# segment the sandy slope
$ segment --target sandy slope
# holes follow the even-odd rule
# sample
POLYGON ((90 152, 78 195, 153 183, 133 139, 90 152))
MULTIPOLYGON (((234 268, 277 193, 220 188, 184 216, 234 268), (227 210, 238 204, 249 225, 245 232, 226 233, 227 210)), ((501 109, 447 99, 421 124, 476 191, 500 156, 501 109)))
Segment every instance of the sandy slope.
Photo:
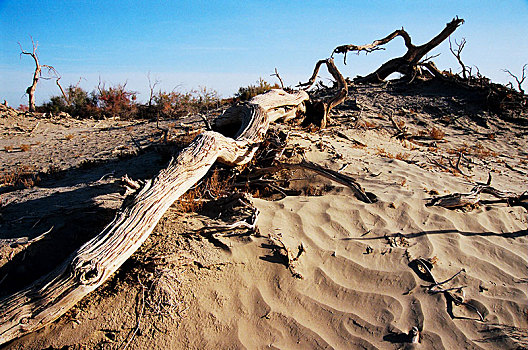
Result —
POLYGON ((260 236, 220 238, 215 244, 195 233, 197 228, 213 223, 212 219, 200 214, 183 214, 173 209, 167 213, 145 245, 113 280, 52 325, 5 345, 5 349, 71 348, 196 349, 313 349, 388 349, 413 348, 405 334, 414 326, 423 329, 419 349, 513 349, 527 345, 528 313, 528 246, 526 210, 499 205, 482 206, 469 211, 424 206, 433 193, 469 192, 472 181, 486 181, 488 171, 492 171, 494 186, 519 193, 527 190, 525 140, 494 124, 497 138, 481 138, 477 126, 471 135, 459 127, 445 128, 447 142, 436 149, 425 146, 413 146, 390 137, 393 133, 388 120, 380 121, 375 111, 368 112, 364 118, 382 126, 371 130, 352 128, 351 114, 344 109, 337 120, 341 125, 317 134, 296 130, 289 138, 289 147, 303 149, 306 159, 336 170, 348 165, 343 172, 355 177, 366 190, 377 195, 379 202, 367 204, 356 199, 351 190, 321 177, 303 173, 295 186, 311 186, 326 188, 322 196, 291 196, 275 201, 254 198, 253 203, 260 211, 258 224, 260 236), (435 260, 432 272, 438 281, 447 279, 463 268, 463 272, 445 287, 465 286, 465 299, 486 317, 482 323, 473 309, 454 305, 451 318, 444 294, 428 294, 425 282, 409 266, 409 261, 421 257, 435 260), (473 144, 477 138, 484 146, 498 154, 472 158, 470 177, 456 176, 431 163, 430 159, 458 145, 473 144), (162 315, 154 310, 153 290, 145 287, 150 272, 150 279, 163 277, 174 292, 170 310, 162 315), (274 251, 273 242, 268 237, 279 239, 295 253, 301 243, 305 249, 294 269, 303 279, 294 277, 274 251), (415 164, 393 158, 397 154, 406 154, 415 164), (511 170, 500 160, 502 156, 516 170, 511 170), (351 139, 364 143, 368 147, 358 147, 351 139))

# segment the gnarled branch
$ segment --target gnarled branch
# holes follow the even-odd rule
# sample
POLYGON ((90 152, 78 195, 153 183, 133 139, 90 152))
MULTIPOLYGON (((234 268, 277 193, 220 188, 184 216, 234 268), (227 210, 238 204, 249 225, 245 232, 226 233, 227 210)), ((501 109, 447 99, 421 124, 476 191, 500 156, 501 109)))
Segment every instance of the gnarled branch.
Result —
POLYGON ((333 58, 328 58, 317 62, 313 73, 308 82, 304 83, 299 83, 298 87, 300 87, 306 90, 310 89, 314 84, 321 66, 321 65, 325 63, 329 72, 337 82, 338 86, 337 85, 338 93, 328 101, 317 101, 311 106, 311 110, 306 111, 307 116, 305 120, 306 123, 313 123, 321 128, 325 128, 329 121, 329 117, 328 116, 331 110, 338 105, 344 102, 348 94, 348 86, 344 78, 335 65, 333 58))
POLYGON ((403 29, 395 31, 383 39, 377 40, 371 44, 359 46, 355 45, 342 45, 334 49, 334 53, 346 53, 350 51, 357 51, 358 53, 362 51, 370 52, 381 49, 379 45, 384 45, 399 36, 403 37, 407 51, 403 56, 389 60, 381 66, 374 72, 364 77, 358 77, 353 81, 358 82, 380 82, 384 80, 392 73, 398 72, 412 79, 419 63, 426 54, 437 46, 451 35, 460 25, 464 23, 464 20, 457 17, 450 21, 442 31, 428 42, 422 45, 416 46, 412 43, 410 35, 403 29))

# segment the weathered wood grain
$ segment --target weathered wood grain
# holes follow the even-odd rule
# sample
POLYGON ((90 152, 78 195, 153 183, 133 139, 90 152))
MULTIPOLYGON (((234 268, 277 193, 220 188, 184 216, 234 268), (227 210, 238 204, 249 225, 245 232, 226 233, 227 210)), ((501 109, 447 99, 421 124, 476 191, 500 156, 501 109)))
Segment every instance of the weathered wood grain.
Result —
POLYGON ((99 234, 81 247, 51 273, 41 278, 25 289, 0 300, 0 345, 22 335, 36 330, 55 320, 85 296, 103 284, 145 241, 169 207, 183 194, 203 177, 216 161, 231 165, 243 165, 250 161, 267 131, 270 122, 291 114, 297 108, 301 108, 304 101, 308 100, 308 94, 302 91, 289 94, 281 90, 274 90, 256 97, 244 105, 235 107, 227 111, 220 119, 228 123, 237 118, 242 124, 232 139, 214 131, 208 131, 201 134, 152 180, 147 180, 137 193, 132 201, 120 210, 112 222, 99 234))

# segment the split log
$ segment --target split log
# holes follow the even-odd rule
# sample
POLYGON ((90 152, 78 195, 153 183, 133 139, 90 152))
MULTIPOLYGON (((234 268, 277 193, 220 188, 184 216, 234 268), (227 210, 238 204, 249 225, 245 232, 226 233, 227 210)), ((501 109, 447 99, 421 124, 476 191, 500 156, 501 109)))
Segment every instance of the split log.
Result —
POLYGON ((76 251, 63 263, 50 273, 23 290, 0 300, 0 345, 22 335, 36 330, 50 323, 63 314, 86 295, 101 285, 134 253, 147 238, 163 215, 174 202, 205 175, 216 160, 229 165, 243 165, 251 160, 267 131, 269 123, 282 116, 273 111, 282 108, 293 110, 300 108, 308 98, 308 94, 303 91, 288 93, 281 90, 273 90, 265 94, 257 96, 247 103, 227 110, 222 120, 238 119, 242 124, 232 138, 214 131, 207 131, 201 134, 152 180, 147 180, 137 192, 134 198, 120 210, 113 221, 99 234, 76 251))
POLYGON ((347 52, 352 51, 359 53, 362 51, 369 53, 376 50, 382 50, 382 46, 399 36, 403 38, 407 51, 403 56, 389 60, 381 66, 374 72, 363 77, 359 76, 353 82, 364 83, 375 83, 384 81, 390 74, 397 72, 402 74, 411 80, 416 74, 418 65, 424 56, 450 36, 460 25, 464 23, 464 20, 457 17, 450 21, 440 33, 428 42, 422 45, 416 46, 413 44, 410 36, 404 29, 396 30, 383 39, 377 40, 370 44, 364 45, 342 45, 335 48, 332 55, 336 53, 343 53, 346 61, 346 56, 347 52))

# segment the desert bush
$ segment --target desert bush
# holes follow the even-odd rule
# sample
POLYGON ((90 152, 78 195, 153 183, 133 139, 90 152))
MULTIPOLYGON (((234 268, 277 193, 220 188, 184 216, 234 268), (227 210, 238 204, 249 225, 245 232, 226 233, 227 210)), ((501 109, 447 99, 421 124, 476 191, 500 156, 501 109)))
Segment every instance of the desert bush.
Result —
POLYGON ((107 88, 103 85, 98 87, 98 92, 96 95, 99 106, 104 117, 118 117, 122 119, 131 119, 135 118, 137 110, 137 93, 132 91, 126 91, 126 84, 119 84, 115 86, 107 88))
POLYGON ((255 96, 276 88, 280 88, 280 86, 276 84, 272 85, 261 78, 259 78, 256 85, 249 85, 246 87, 240 87, 238 91, 235 95, 240 101, 246 101, 250 99, 255 96))
POLYGON ((153 98, 155 112, 160 114, 161 117, 175 118, 185 116, 191 114, 204 113, 219 106, 221 102, 217 92, 214 90, 208 89, 205 87, 201 87, 197 90, 192 90, 188 92, 180 92, 176 91, 168 92, 159 91, 153 98))
POLYGON ((433 128, 429 130, 429 137, 435 140, 440 140, 444 138, 445 134, 443 131, 435 127, 431 127, 433 128))
POLYGON ((11 172, 0 175, 0 187, 5 186, 22 187, 26 188, 30 188, 34 186, 40 182, 40 177, 33 167, 27 166, 16 166, 11 172))
POLYGON ((29 111, 29 107, 27 105, 21 104, 20 104, 18 108, 16 109, 21 112, 25 112, 29 111))
POLYGON ((78 118, 94 118, 117 117, 121 119, 155 119, 159 117, 174 118, 185 116, 190 114, 205 113, 223 104, 216 91, 205 87, 187 92, 174 91, 170 92, 158 91, 147 104, 141 104, 137 102, 137 92, 126 90, 126 84, 120 84, 106 88, 104 84, 99 84, 98 88, 90 93, 77 86, 70 85, 65 91, 65 96, 52 96, 49 101, 38 107, 38 111, 56 114, 64 112, 78 118))
POLYGON ((56 114, 61 112, 65 112, 71 115, 80 118, 99 117, 102 111, 97 107, 98 101, 97 94, 93 91, 90 95, 88 92, 77 86, 70 85, 65 89, 65 93, 68 100, 63 96, 54 96, 50 98, 50 101, 45 103, 37 109, 41 112, 46 112, 56 114))

